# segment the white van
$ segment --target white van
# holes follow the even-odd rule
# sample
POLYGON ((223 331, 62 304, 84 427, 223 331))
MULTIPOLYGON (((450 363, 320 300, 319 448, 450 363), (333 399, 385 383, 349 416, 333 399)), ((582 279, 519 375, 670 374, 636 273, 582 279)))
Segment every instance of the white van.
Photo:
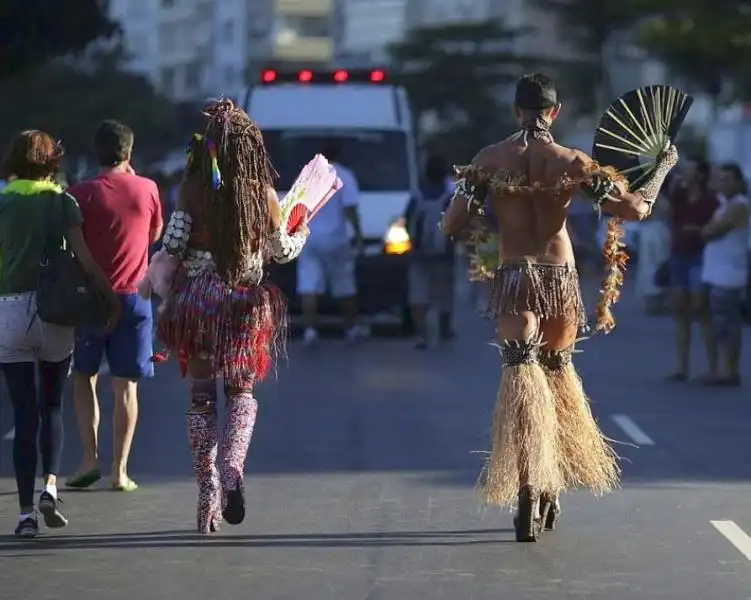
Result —
MULTIPOLYGON (((277 189, 281 197, 288 190, 299 171, 324 146, 327 139, 335 138, 341 150, 341 162, 356 174, 360 187, 359 213, 365 245, 364 254, 358 261, 357 271, 361 313, 374 315, 388 313, 404 318, 407 294, 407 259, 411 246, 402 219, 411 196, 418 190, 418 164, 412 116, 404 89, 389 83, 388 75, 383 69, 369 70, 305 70, 290 72, 267 70, 261 73, 261 81, 247 91, 244 104, 247 111, 262 129, 266 145, 279 177, 277 189)), ((295 271, 293 267, 276 269, 272 276, 289 296, 291 309, 296 312, 299 303, 294 292, 295 271)), ((320 310, 328 313, 325 299, 320 310)))

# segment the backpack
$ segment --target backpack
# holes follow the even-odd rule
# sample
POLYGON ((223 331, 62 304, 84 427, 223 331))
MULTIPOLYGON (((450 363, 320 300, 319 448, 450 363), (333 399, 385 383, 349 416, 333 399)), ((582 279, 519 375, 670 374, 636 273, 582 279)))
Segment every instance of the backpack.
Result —
POLYGON ((65 208, 60 194, 55 194, 50 199, 47 212, 46 241, 42 260, 39 267, 36 296, 37 308, 37 315, 42 321, 56 325, 69 327, 92 326, 100 326, 106 323, 109 313, 107 301, 91 282, 79 261, 70 248, 58 223, 68 222, 61 218, 65 208))
POLYGON ((446 190, 441 196, 434 198, 420 196, 416 199, 416 203, 411 230, 411 236, 413 240, 413 251, 416 256, 427 258, 438 258, 451 256, 453 251, 453 243, 445 234, 441 226, 441 220, 454 192, 446 190))

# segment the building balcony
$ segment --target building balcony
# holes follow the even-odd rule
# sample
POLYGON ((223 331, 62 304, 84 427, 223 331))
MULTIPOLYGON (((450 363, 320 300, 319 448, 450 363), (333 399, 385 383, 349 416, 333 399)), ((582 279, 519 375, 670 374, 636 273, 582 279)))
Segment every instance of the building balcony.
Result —
POLYGON ((274 10, 276 14, 284 16, 327 16, 331 15, 334 9, 334 4, 333 0, 274 0, 274 10))
POLYGON ((329 37, 294 37, 287 39, 283 36, 278 36, 273 45, 272 55, 271 60, 295 62, 312 62, 317 63, 324 62, 328 62, 332 59, 334 51, 334 46, 333 39, 329 37))

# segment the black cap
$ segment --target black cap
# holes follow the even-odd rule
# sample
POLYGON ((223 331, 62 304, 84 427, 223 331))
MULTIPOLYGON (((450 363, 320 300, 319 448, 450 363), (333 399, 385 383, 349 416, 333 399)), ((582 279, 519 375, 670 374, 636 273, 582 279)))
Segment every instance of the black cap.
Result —
POLYGON ((557 92, 551 78, 539 73, 535 73, 522 76, 517 83, 515 98, 515 105, 519 108, 525 110, 543 110, 551 108, 558 104, 557 92))

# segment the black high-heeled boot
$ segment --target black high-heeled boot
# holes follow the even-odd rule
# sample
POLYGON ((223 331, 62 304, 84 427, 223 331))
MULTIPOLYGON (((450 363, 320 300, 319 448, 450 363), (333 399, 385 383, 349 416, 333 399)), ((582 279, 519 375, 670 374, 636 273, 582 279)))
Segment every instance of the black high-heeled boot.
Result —
POLYGON ((542 524, 539 513, 540 509, 540 499, 531 490, 529 486, 524 486, 519 490, 518 499, 518 506, 517 513, 514 519, 515 533, 517 542, 536 542, 542 533, 542 524))

